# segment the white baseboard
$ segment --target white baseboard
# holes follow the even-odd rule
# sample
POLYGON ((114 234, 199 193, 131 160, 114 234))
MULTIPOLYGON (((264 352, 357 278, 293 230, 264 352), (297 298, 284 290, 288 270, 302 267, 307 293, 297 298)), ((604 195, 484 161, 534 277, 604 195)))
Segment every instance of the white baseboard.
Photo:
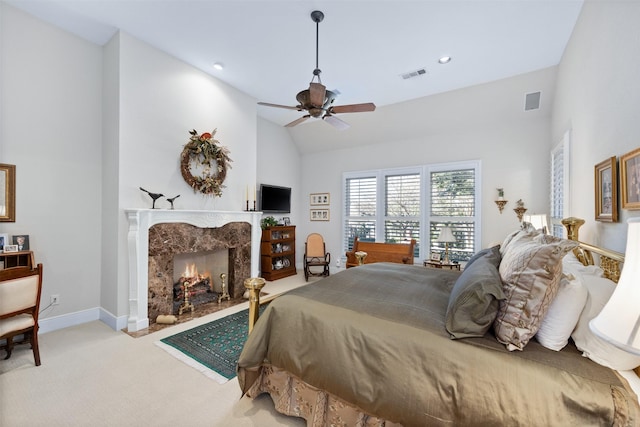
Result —
POLYGON ((115 330, 120 330, 126 327, 127 323, 127 316, 117 317, 100 307, 93 308, 48 318, 39 319, 39 333, 45 333, 97 320, 100 320, 115 330))

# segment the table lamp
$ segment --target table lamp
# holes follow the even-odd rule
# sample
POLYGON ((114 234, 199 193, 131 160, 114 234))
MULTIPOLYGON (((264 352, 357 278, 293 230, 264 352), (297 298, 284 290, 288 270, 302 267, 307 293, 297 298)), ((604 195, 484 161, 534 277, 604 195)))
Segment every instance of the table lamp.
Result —
POLYGON ((443 261, 444 264, 449 264, 448 248, 448 244, 456 241, 454 236, 450 227, 444 226, 441 230, 439 235, 437 239, 438 242, 445 242, 445 255, 443 261))
POLYGON ((541 229, 544 234, 548 234, 548 229, 547 214, 532 214, 523 216, 523 221, 531 223, 535 229, 541 229))
POLYGON ((625 260, 619 281, 614 292, 607 303, 601 311, 589 324, 591 330, 598 336, 608 342, 632 354, 640 355, 640 287, 639 283, 640 279, 640 218, 630 218, 628 222, 628 230, 625 260))

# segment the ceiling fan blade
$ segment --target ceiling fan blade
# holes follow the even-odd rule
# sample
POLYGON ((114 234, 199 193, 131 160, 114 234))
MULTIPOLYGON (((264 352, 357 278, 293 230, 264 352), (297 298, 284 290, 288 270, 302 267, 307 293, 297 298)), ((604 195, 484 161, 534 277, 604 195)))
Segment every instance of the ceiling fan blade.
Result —
POLYGON ((309 118, 311 116, 309 115, 305 115, 285 125, 285 127, 293 127, 303 122, 309 118))
POLYGON ((282 108, 287 109, 300 111, 301 109, 298 107, 291 106, 287 106, 276 104, 262 102, 258 102, 258 105, 261 105, 271 107, 282 108))
POLYGON ((334 116, 328 114, 323 117, 324 120, 339 130, 345 130, 350 128, 350 125, 342 120, 334 116))
POLYGON ((315 83, 311 82, 310 85, 310 103, 314 106, 318 107, 322 107, 324 103, 326 91, 326 87, 319 83, 315 83))
POLYGON ((360 104, 354 104, 339 106, 334 106, 330 109, 331 113, 344 113, 363 112, 367 112, 374 111, 376 107, 374 103, 364 103, 360 104))

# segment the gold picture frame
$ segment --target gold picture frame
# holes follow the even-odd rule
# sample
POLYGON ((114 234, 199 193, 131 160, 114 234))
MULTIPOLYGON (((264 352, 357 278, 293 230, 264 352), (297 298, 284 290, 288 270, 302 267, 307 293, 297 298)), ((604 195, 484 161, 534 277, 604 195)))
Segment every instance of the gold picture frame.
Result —
POLYGON ((617 192, 617 161, 615 156, 598 163, 594 168, 595 178, 595 220, 605 222, 618 222, 617 192))
POLYGON ((0 222, 15 222, 15 191, 16 169, 16 165, 4 164, 0 164, 0 222))
POLYGON ((319 205, 330 205, 330 193, 311 193, 310 196, 310 205, 314 206, 319 205))
POLYGON ((622 209, 635 210, 640 209, 640 147, 620 157, 620 172, 622 209))
POLYGON ((330 210, 328 209, 310 209, 310 220, 313 221, 330 221, 330 210))

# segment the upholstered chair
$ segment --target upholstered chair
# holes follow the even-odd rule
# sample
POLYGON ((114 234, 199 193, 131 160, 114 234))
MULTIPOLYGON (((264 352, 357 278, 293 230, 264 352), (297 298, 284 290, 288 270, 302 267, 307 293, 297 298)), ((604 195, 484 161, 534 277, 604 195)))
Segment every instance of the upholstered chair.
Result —
POLYGON ((22 342, 31 342, 36 367, 41 365, 38 344, 38 316, 42 284, 42 264, 38 264, 35 269, 28 267, 16 267, 0 270, 0 340, 6 340, 5 346, 7 353, 6 359, 10 358, 14 345, 13 338, 20 335, 24 336, 22 342))

